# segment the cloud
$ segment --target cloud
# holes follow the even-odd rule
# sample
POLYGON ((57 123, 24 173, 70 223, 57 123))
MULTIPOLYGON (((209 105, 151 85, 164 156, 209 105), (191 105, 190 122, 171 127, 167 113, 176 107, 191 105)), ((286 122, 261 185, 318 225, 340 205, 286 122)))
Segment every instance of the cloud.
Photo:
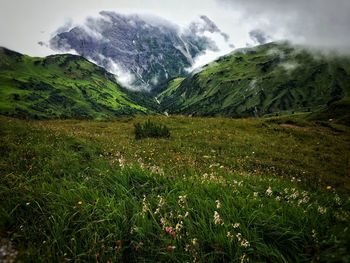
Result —
POLYGON ((225 3, 234 9, 243 12, 243 19, 255 24, 264 31, 275 38, 284 38, 298 44, 302 44, 323 49, 333 49, 342 52, 350 52, 350 36, 349 32, 350 18, 350 0, 295 0, 291 1, 281 0, 217 0, 219 4, 225 3))
POLYGON ((212 62, 221 56, 225 55, 233 50, 232 44, 227 43, 227 41, 225 37, 219 32, 209 33, 211 32, 205 32, 204 35, 210 39, 217 45, 217 49, 208 49, 206 50, 201 54, 194 58, 194 60, 191 67, 190 67, 186 69, 189 73, 190 72, 212 62))
POLYGON ((288 73, 290 73, 294 71, 294 70, 300 65, 296 62, 290 61, 292 62, 285 62, 280 64, 281 67, 288 73))
POLYGON ((256 29, 249 32, 249 34, 250 38, 257 44, 263 44, 267 43, 270 39, 270 37, 263 32, 263 31, 259 29, 256 29))
POLYGON ((110 58, 108 59, 107 70, 115 75, 116 79, 122 86, 132 90, 141 90, 144 88, 137 86, 134 85, 136 79, 134 75, 127 70, 125 69, 117 63, 112 60, 110 58))
POLYGON ((73 22, 72 18, 66 18, 66 19, 65 23, 52 33, 52 36, 68 31, 72 28, 73 28, 73 22))

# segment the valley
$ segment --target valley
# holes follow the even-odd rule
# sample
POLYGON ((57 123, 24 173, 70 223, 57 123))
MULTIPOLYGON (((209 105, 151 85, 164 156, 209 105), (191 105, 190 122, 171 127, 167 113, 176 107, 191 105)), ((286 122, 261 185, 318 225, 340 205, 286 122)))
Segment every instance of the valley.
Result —
MULTIPOLYGON (((286 42, 273 42, 266 44, 237 50, 191 72, 186 72, 183 65, 181 73, 161 76, 163 81, 147 91, 131 89, 122 85, 117 76, 81 56, 68 54, 33 57, 0 47, 0 223, 0 260, 26 262, 252 262, 349 262, 350 184, 350 60, 348 56, 332 56, 313 52, 286 42), (142 127, 148 127, 149 131, 141 134, 142 127)), ((151 78, 152 72, 145 72, 145 78, 151 78)))

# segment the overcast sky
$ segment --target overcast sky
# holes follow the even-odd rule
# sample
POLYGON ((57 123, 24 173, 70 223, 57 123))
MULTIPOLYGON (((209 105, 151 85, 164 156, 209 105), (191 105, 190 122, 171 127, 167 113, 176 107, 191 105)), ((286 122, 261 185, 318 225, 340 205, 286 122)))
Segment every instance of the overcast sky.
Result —
POLYGON ((215 22, 222 31, 230 35, 232 43, 237 47, 244 47, 247 43, 253 44, 252 40, 249 35, 250 31, 257 29, 262 31, 269 35, 271 40, 288 39, 294 42, 323 48, 340 50, 346 52, 350 51, 350 0, 217 0, 57 0, 0 0, 0 45, 26 54, 39 56, 51 54, 55 52, 36 44, 40 41, 48 41, 57 28, 63 25, 70 20, 77 24, 82 23, 87 16, 97 16, 99 11, 104 10, 114 11, 120 13, 148 13, 160 16, 180 25, 186 25, 201 14, 206 15, 215 22))

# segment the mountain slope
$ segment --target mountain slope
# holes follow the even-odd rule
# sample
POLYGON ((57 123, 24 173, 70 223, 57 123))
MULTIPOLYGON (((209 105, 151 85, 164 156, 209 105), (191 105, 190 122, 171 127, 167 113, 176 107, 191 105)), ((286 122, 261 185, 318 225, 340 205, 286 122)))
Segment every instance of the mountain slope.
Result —
POLYGON ((173 113, 181 113, 197 115, 258 116, 286 111, 305 110, 312 110, 350 95, 350 58, 317 56, 303 49, 291 46, 287 43, 270 43, 253 48, 240 49, 211 63, 175 85, 170 83, 168 89, 162 92, 158 97, 163 109, 173 113))
POLYGON ((50 40, 50 47, 55 50, 66 51, 73 50, 86 58, 91 59, 111 72, 119 75, 122 84, 145 89, 150 89, 170 78, 188 74, 185 69, 192 66, 196 57, 207 50, 217 51, 216 43, 207 34, 217 34, 227 42, 229 37, 224 33, 206 16, 201 16, 199 20, 182 29, 176 25, 161 18, 143 15, 125 15, 112 12, 102 11, 99 18, 88 18, 84 24, 60 32, 50 40))
POLYGON ((146 108, 138 105, 137 101, 143 100, 126 90, 116 83, 113 75, 101 68, 81 57, 73 55, 55 55, 42 58, 35 58, 20 54, 4 48, 0 48, 0 114, 28 118, 107 118, 115 116, 150 112, 146 108))

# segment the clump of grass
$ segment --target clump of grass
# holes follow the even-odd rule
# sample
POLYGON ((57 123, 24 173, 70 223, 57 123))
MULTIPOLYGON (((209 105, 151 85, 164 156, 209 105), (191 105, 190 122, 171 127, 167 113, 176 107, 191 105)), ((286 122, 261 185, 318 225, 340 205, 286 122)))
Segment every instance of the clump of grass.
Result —
POLYGON ((169 128, 165 125, 161 124, 157 124, 153 122, 148 119, 144 124, 138 123, 134 124, 135 139, 150 138, 169 138, 170 136, 170 132, 169 128))

